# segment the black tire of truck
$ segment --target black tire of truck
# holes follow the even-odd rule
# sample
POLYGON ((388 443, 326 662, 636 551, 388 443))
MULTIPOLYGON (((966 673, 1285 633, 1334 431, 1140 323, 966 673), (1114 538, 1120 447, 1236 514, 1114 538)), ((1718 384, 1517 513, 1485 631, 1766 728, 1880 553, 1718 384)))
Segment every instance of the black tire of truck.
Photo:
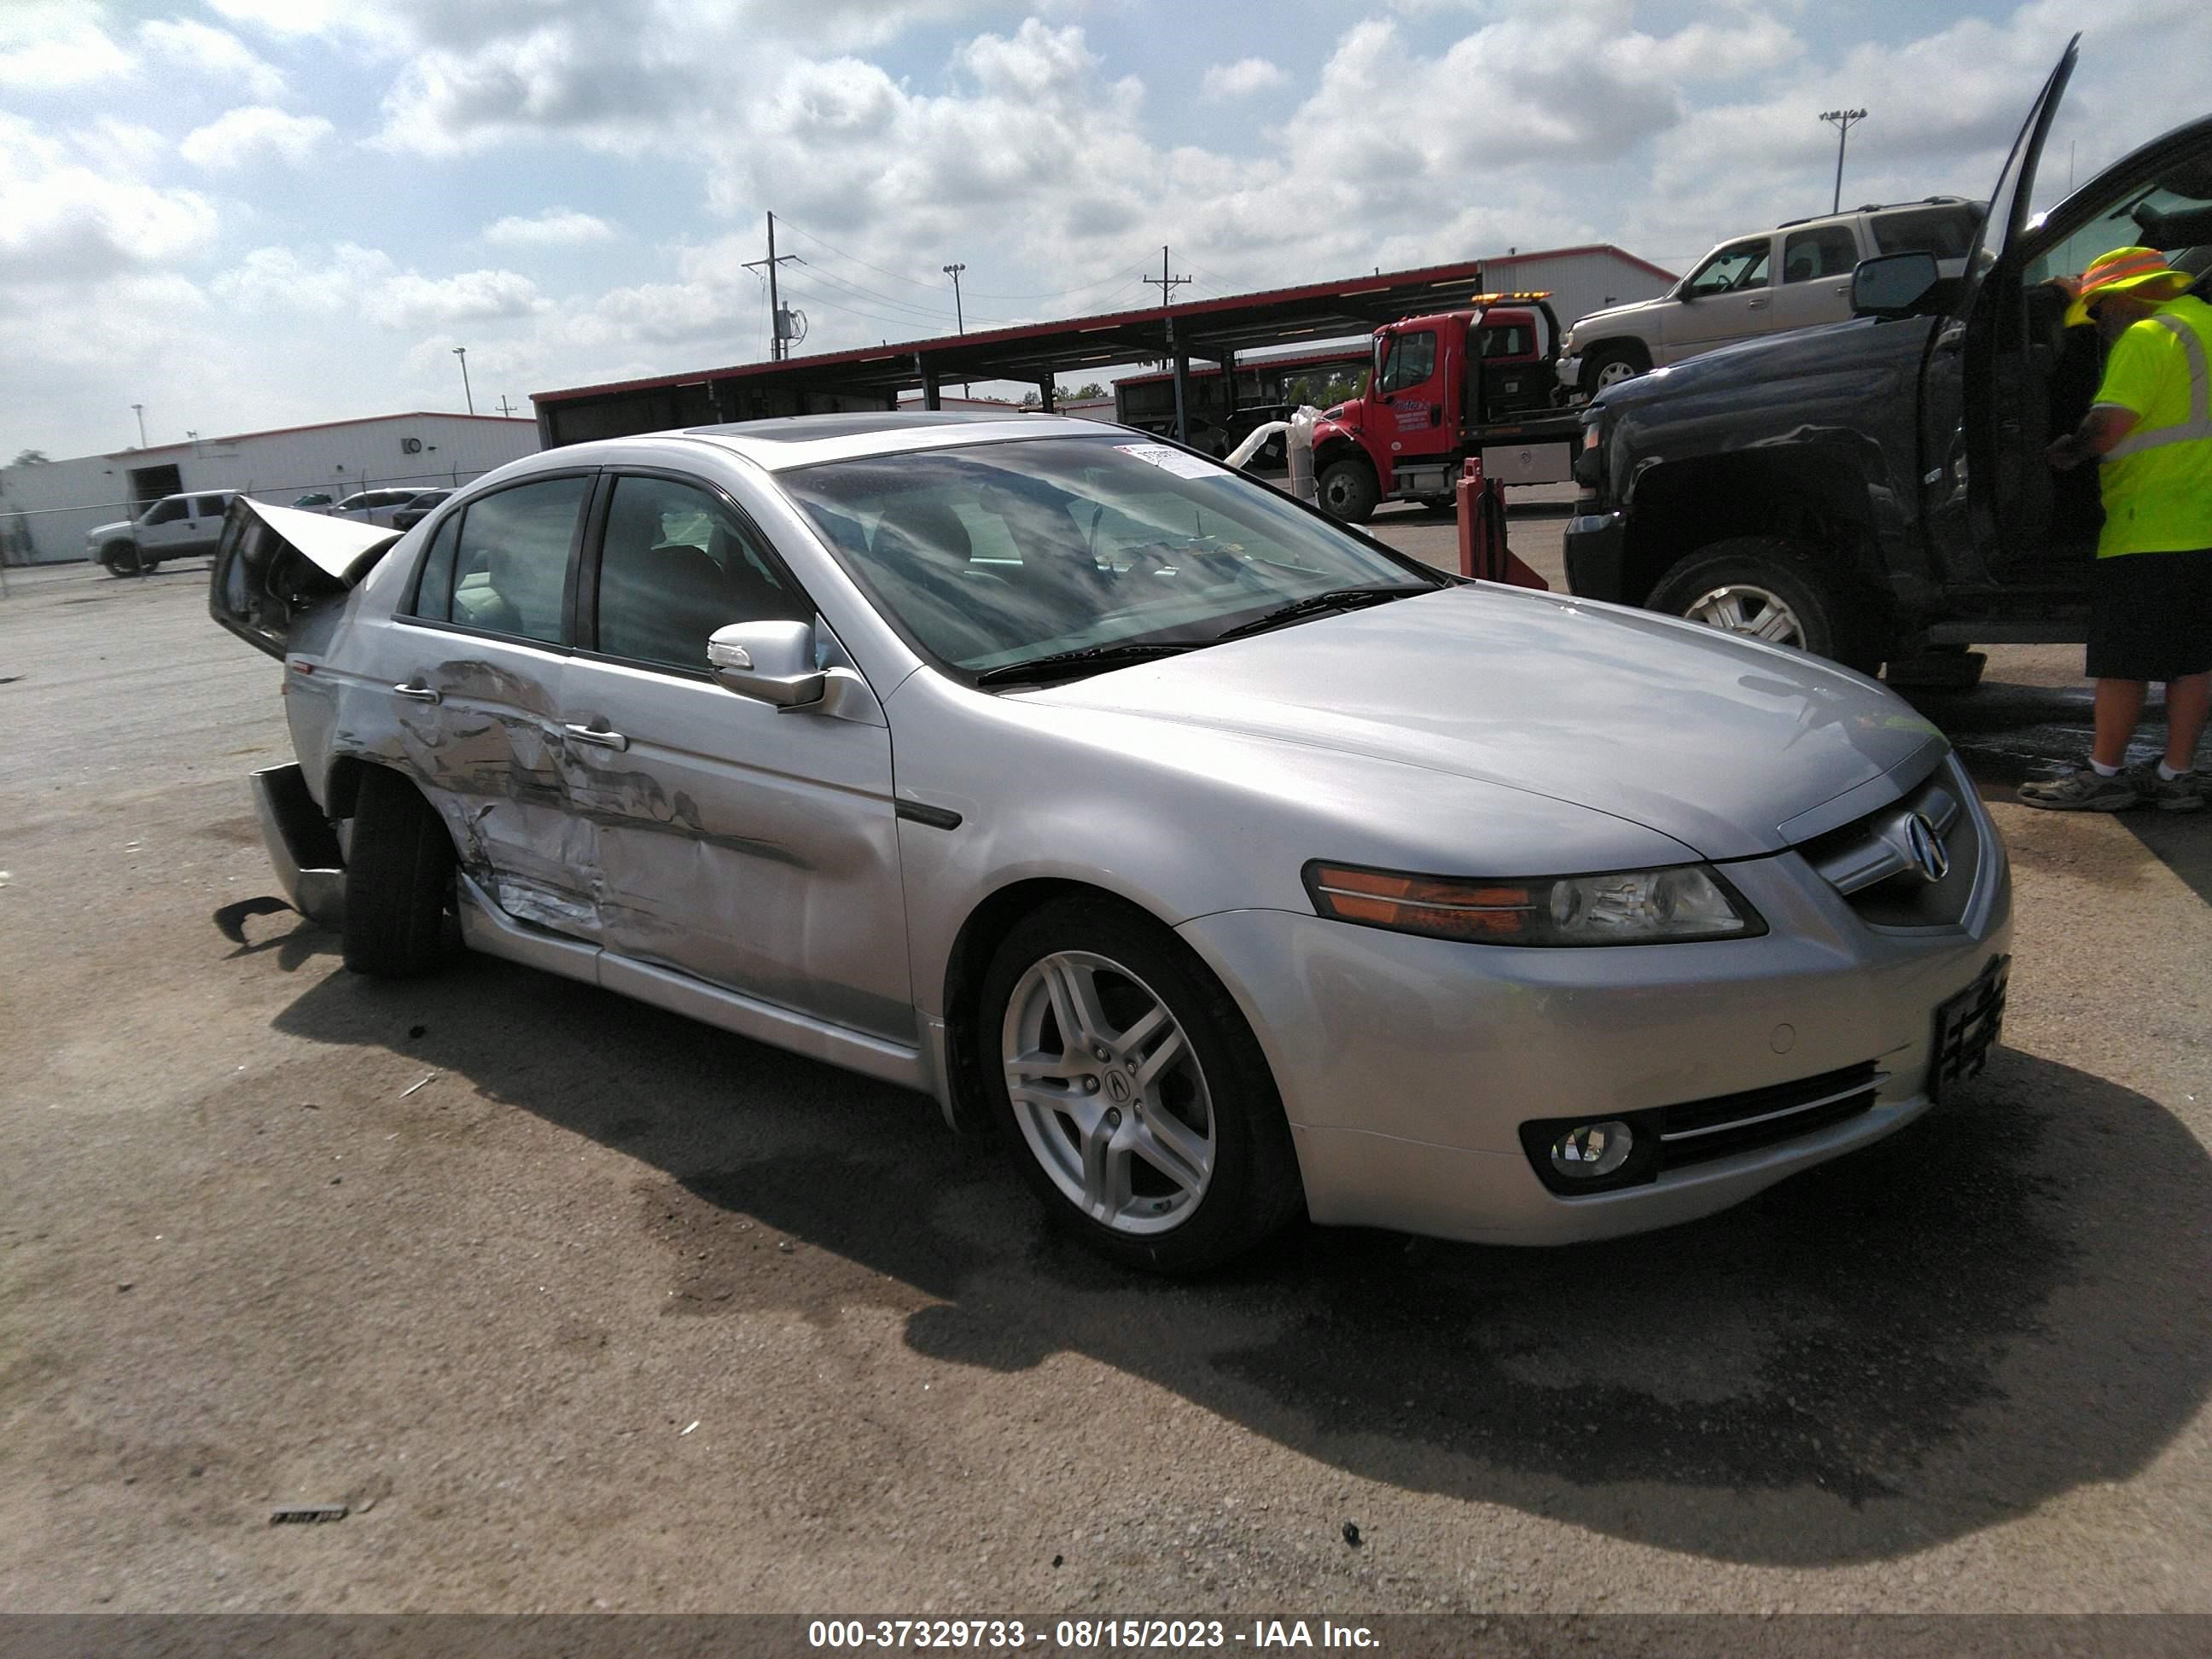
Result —
POLYGON ((134 577, 143 574, 144 568, 137 548, 129 541, 118 541, 108 543, 101 550, 99 561, 112 578, 134 577))
POLYGON ((350 971, 380 978, 417 978, 436 971, 445 955, 444 922, 455 860, 453 843, 440 817, 408 779, 382 768, 369 768, 362 775, 345 868, 342 937, 343 962, 350 971))
POLYGON ((1372 470, 1362 458, 1352 457, 1335 461, 1322 471, 1318 481, 1318 498, 1325 512, 1340 521, 1354 525, 1365 524, 1371 517, 1379 500, 1379 488, 1372 470))
POLYGON ((1821 552, 1806 544, 1773 537, 1741 537, 1711 544, 1680 561, 1664 574, 1644 602, 1648 608, 1729 631, 1803 649, 1872 676, 1880 670, 1884 649, 1877 617, 1870 602, 1847 589, 1825 569, 1821 552))
POLYGON ((1583 358, 1577 382, 1587 396, 1594 397, 1609 385, 1650 372, 1651 364, 1649 354, 1639 345, 1627 342, 1613 342, 1595 348, 1583 358))

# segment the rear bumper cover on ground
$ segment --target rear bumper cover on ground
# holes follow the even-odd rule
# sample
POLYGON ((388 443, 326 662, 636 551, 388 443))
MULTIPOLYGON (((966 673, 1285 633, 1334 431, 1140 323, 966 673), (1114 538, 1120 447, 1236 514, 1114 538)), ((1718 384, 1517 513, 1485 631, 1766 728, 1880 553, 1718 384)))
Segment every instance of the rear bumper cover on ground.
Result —
POLYGON ((287 902, 298 912, 322 926, 334 928, 343 923, 345 875, 337 836, 307 790, 302 769, 295 763, 262 769, 250 775, 255 805, 267 851, 287 902))

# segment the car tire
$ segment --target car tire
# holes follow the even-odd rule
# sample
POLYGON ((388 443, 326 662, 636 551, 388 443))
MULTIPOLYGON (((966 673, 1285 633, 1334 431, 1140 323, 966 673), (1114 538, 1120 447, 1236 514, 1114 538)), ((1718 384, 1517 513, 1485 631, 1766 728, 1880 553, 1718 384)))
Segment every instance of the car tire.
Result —
POLYGON ((1379 487, 1372 469, 1363 459, 1347 458, 1332 463, 1321 472, 1318 481, 1318 498, 1324 510, 1339 521, 1355 525, 1367 523, 1379 501, 1379 487))
POLYGON ((1129 1267, 1171 1274, 1202 1273, 1252 1250, 1298 1217, 1304 1203, 1287 1121, 1267 1060, 1239 1009, 1201 961, 1170 932, 1141 913, 1111 900, 1076 898, 1051 902, 1018 922, 999 947, 981 982, 975 1036, 987 1097, 1012 1156, 1056 1223, 1098 1253, 1129 1267))
POLYGON ((440 817, 408 779, 383 768, 369 768, 362 775, 347 852, 342 935, 343 962, 354 972, 382 978, 418 978, 436 970, 445 954, 444 922, 455 860, 453 843, 440 817))
POLYGON ((1649 372, 1652 365, 1649 354, 1642 346, 1630 342, 1614 342, 1595 348, 1583 357, 1578 382, 1587 396, 1594 397, 1611 385, 1649 372))
POLYGON ((1716 543, 1684 558, 1663 574, 1645 601, 1646 607, 1731 632, 1804 649, 1869 675, 1879 671, 1882 654, 1871 605, 1842 587, 1824 568, 1816 550, 1802 544, 1771 537, 1744 537, 1716 543))
POLYGON ((137 547, 127 541, 114 541, 106 545, 101 550, 100 561, 112 578, 123 578, 136 576, 144 573, 137 547))

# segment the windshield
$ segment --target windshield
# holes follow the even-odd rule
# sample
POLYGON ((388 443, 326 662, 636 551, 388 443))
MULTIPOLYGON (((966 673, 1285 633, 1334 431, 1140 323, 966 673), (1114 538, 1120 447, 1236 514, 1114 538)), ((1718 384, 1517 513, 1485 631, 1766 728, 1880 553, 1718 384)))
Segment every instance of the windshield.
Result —
POLYGON ((1057 653, 1144 644, 1200 646, 1295 601, 1346 589, 1431 592, 1447 580, 1378 549, 1301 508, 1275 490, 1170 447, 1101 435, 922 451, 830 464, 784 474, 781 483, 878 607, 927 658, 967 678, 1057 653))

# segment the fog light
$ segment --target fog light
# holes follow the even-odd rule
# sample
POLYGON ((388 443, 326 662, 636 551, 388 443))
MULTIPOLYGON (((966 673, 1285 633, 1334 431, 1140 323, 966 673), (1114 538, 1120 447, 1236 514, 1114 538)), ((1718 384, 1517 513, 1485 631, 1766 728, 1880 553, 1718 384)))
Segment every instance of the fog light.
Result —
POLYGON ((1593 1180, 1613 1175, 1626 1162, 1634 1145, 1634 1133, 1629 1124, 1614 1119, 1576 1126, 1559 1137, 1549 1148, 1552 1167, 1563 1176, 1577 1181, 1593 1180))

